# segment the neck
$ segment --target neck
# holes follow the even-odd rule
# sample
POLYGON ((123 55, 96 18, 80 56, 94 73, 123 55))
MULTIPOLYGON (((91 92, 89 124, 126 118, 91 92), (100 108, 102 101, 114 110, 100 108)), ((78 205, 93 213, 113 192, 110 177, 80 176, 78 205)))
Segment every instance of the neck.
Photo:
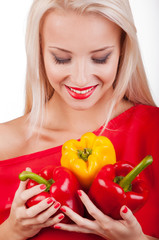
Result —
POLYGON ((66 129, 74 131, 78 129, 79 132, 88 131, 92 131, 96 129, 104 123, 105 119, 105 114, 107 110, 106 105, 105 103, 102 107, 102 104, 101 104, 97 106, 93 106, 92 108, 81 110, 74 109, 72 108, 60 101, 56 101, 56 96, 53 96, 53 97, 49 102, 47 106, 47 122, 49 122, 49 126, 55 128, 59 126, 61 128, 66 129), (51 120, 54 119, 54 121, 51 120))
MULTIPOLYGON (((80 110, 74 109, 70 107, 62 101, 58 99, 59 97, 55 95, 50 100, 46 106, 46 118, 45 120, 46 124, 46 128, 60 130, 69 131, 73 131, 81 134, 89 131, 93 131, 97 129, 102 126, 105 122, 105 120, 107 117, 107 113, 110 105, 108 101, 100 101, 95 105, 91 108, 83 110, 80 110)), ((118 115, 123 111, 128 108, 127 103, 126 106, 124 101, 120 101, 115 108, 110 117, 110 120, 118 115)))

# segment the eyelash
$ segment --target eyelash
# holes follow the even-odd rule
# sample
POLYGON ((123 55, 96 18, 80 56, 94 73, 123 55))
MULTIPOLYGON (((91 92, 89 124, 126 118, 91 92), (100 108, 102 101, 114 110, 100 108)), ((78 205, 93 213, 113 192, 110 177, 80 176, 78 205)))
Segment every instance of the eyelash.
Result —
POLYGON ((65 64, 70 62, 72 60, 70 59, 58 59, 55 55, 54 57, 55 63, 58 64, 65 64))
MULTIPOLYGON (((103 58, 99 59, 92 58, 92 61, 98 64, 102 64, 106 63, 109 58, 109 56, 112 54, 110 53, 108 54, 103 58)), ((57 58, 54 54, 53 56, 56 64, 65 64, 70 62, 71 60, 71 58, 67 59, 61 59, 57 58)))
POLYGON ((93 61, 98 64, 105 64, 109 58, 109 56, 112 54, 111 53, 107 54, 104 58, 98 59, 92 58, 93 61))

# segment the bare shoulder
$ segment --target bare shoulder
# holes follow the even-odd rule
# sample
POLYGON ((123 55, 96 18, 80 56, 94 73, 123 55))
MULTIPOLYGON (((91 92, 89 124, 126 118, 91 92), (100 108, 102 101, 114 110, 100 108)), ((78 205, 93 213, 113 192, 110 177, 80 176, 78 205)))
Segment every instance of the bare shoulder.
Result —
POLYGON ((23 147, 24 147, 25 143, 25 134, 26 136, 25 129, 25 123, 26 118, 27 117, 23 116, 22 117, 15 119, 5 123, 1 123, 0 126, 0 160, 5 160, 11 158, 16 157, 23 147))

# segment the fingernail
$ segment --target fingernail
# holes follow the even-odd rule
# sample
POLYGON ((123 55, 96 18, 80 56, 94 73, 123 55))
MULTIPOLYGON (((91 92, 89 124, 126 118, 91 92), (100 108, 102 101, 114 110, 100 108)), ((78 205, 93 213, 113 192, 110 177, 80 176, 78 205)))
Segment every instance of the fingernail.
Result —
POLYGON ((60 209, 62 212, 66 212, 66 209, 63 207, 62 207, 60 209))
POLYGON ((30 173, 31 170, 32 169, 28 167, 27 166, 25 171, 29 171, 30 173))
POLYGON ((54 202, 54 199, 50 197, 49 199, 48 197, 47 204, 49 204, 54 202))
POLYGON ((60 220, 64 218, 64 215, 63 214, 59 216, 58 219, 60 219, 60 220))
POLYGON ((41 184, 40 187, 41 191, 42 190, 46 189, 46 185, 45 184, 41 184))
POLYGON ((81 198, 82 194, 81 190, 77 190, 78 195, 79 195, 81 198))
POLYGON ((55 225, 54 228, 56 229, 60 229, 61 227, 57 225, 55 225))
POLYGON ((54 208, 57 209, 60 205, 60 203, 58 201, 56 204, 55 202, 54 208))
POLYGON ((128 212, 128 208, 127 207, 123 207, 125 208, 121 211, 124 213, 127 213, 128 212))

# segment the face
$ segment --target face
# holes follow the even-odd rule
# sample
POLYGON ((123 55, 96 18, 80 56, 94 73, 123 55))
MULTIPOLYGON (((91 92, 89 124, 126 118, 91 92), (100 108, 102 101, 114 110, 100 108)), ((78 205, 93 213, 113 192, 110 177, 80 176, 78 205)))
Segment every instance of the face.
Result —
POLYGON ((56 10, 48 14, 45 18, 41 32, 42 42, 42 50, 45 68, 48 79, 55 91, 53 97, 55 101, 61 101, 74 109, 84 110, 98 105, 99 102, 108 100, 112 94, 113 88, 113 83, 115 79, 117 71, 120 53, 120 41, 121 31, 119 27, 103 17, 94 13, 89 13, 81 15, 71 11, 61 12, 56 10))

